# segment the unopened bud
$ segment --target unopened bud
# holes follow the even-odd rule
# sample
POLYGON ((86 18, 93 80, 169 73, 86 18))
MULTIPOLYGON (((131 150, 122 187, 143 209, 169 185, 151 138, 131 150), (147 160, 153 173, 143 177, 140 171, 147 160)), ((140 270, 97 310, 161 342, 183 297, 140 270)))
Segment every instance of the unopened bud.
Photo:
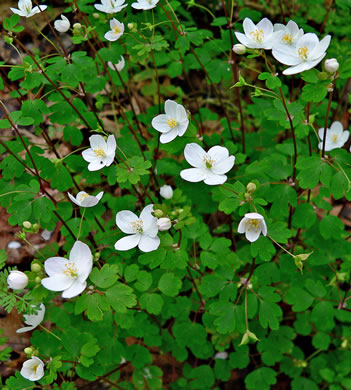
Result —
POLYGON ((235 53, 239 55, 245 54, 246 50, 246 47, 244 45, 240 44, 235 44, 232 49, 234 52, 235 53))
POLYGON ((38 232, 40 228, 38 224, 36 222, 34 225, 33 223, 32 229, 33 227, 33 232, 35 233, 39 233, 38 232))
POLYGON ((161 231, 165 231, 170 229, 172 225, 171 220, 168 218, 159 218, 157 222, 157 226, 160 232, 161 231))
POLYGON ((323 81, 328 79, 330 76, 329 77, 328 73, 324 72, 320 72, 318 75, 318 79, 323 81))
POLYGON ((82 25, 79 23, 74 23, 73 25, 73 29, 79 30, 78 29, 82 28, 82 25))
POLYGON ((98 261, 100 259, 101 253, 100 252, 96 252, 94 255, 94 261, 98 261))
POLYGON ((26 274, 20 271, 14 270, 15 271, 10 271, 10 273, 7 279, 8 287, 14 290, 21 290, 25 288, 27 286, 28 282, 28 278, 26 274))
POLYGON ((163 198, 167 199, 171 199, 173 196, 173 190, 171 186, 169 185, 163 185, 160 189, 160 194, 163 198))
POLYGON ((27 221, 24 221, 23 223, 23 227, 27 229, 31 229, 32 225, 31 222, 27 221))
POLYGON ((128 23, 127 26, 129 30, 132 30, 134 27, 134 23, 128 23))
POLYGON ((246 188, 247 192, 251 193, 257 190, 255 189, 257 188, 255 184, 251 182, 247 184, 246 188))
POLYGON ((37 276, 34 281, 35 281, 36 284, 40 284, 42 279, 40 276, 37 276))
POLYGON ((252 198, 250 193, 247 193, 247 191, 244 195, 244 196, 246 200, 250 200, 252 198))
POLYGON ((240 344, 239 345, 239 346, 247 344, 250 342, 254 343, 255 342, 259 341, 259 340, 256 335, 248 330, 247 330, 243 336, 240 344))
POLYGON ((93 15, 92 15, 95 19, 99 19, 99 16, 101 16, 97 13, 93 13, 93 15))
POLYGON ((164 213, 161 209, 157 209, 155 210, 154 210, 153 214, 155 217, 160 218, 164 217, 165 214, 164 213))
POLYGON ((27 347, 24 349, 24 353, 31 356, 33 352, 33 349, 31 347, 27 347))
POLYGON ((325 70, 329 73, 334 73, 339 69, 339 65, 338 61, 334 58, 330 59, 328 59, 324 62, 324 66, 325 70))
POLYGON ((31 271, 36 273, 41 272, 42 268, 40 264, 36 263, 32 263, 31 266, 31 271))

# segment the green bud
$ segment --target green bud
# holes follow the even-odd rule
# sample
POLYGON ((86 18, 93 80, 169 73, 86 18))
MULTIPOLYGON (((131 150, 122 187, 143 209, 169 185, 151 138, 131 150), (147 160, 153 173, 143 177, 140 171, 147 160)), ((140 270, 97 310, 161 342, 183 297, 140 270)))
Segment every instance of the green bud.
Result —
POLYGON ((93 15, 91 15, 95 18, 93 19, 99 19, 99 14, 97 13, 93 13, 93 15))
POLYGON ((24 352, 28 355, 32 355, 33 351, 34 350, 30 347, 26 347, 24 350, 24 352))
POLYGON ((247 200, 251 200, 252 199, 251 194, 246 192, 244 195, 244 198, 247 200))
POLYGON ((39 233, 38 232, 40 228, 38 224, 36 222, 34 225, 33 223, 32 229, 33 227, 33 232, 35 233, 39 233))
POLYGON ((250 343, 254 343, 258 341, 260 341, 254 333, 248 330, 247 330, 243 336, 241 343, 240 342, 239 346, 244 345, 250 343))
POLYGON ((156 209, 155 211, 154 209, 153 215, 158 218, 164 217, 165 214, 164 213, 161 209, 156 209))
POLYGON ((294 364, 296 367, 303 368, 307 367, 308 363, 306 361, 302 360, 294 360, 294 364))
POLYGON ((320 72, 318 75, 318 79, 321 80, 327 80, 329 77, 328 73, 324 72, 320 72))
POLYGON ((315 116, 317 115, 313 114, 309 116, 308 120, 308 124, 312 126, 315 120, 315 116))
POLYGON ((73 29, 77 30, 83 27, 82 26, 80 23, 74 23, 73 25, 73 29))
POLYGON ((100 252, 96 252, 94 255, 94 261, 98 261, 100 259, 101 253, 100 252))
POLYGON ((24 221, 23 223, 23 227, 27 229, 31 229, 32 225, 31 222, 27 221, 24 221))
POLYGON ((248 183, 246 187, 246 191, 249 193, 251 193, 257 190, 255 189, 257 188, 255 184, 251 182, 249 183, 248 183))
POLYGON ((16 232, 16 236, 21 239, 24 240, 26 239, 26 233, 22 231, 21 231, 17 233, 16 232))
POLYGON ((31 266, 31 271, 37 273, 41 272, 42 268, 40 264, 38 263, 32 263, 31 266))
POLYGON ((40 284, 42 279, 40 276, 37 276, 34 281, 35 281, 36 284, 40 284))
POLYGON ((13 38, 8 36, 4 36, 4 41, 8 44, 10 45, 13 44, 13 40, 14 40, 13 38))
POLYGON ((341 348, 343 349, 347 349, 349 345, 347 344, 349 344, 347 339, 344 339, 341 344, 341 348))

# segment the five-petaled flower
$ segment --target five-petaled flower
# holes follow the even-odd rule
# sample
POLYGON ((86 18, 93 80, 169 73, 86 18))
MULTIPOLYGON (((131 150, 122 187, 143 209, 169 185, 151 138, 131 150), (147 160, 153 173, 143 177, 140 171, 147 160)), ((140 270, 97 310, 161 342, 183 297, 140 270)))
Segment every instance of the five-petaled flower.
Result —
POLYGON ((36 381, 41 379, 44 375, 44 364, 41 359, 35 356, 32 357, 32 358, 24 362, 21 370, 20 373, 23 377, 31 381, 36 381))
POLYGON ((256 241, 259 237, 261 233, 265 236, 267 235, 267 227, 263 216, 259 214, 254 212, 255 213, 246 213, 244 217, 240 222, 238 228, 238 233, 245 233, 245 236, 248 241, 252 242, 256 241))
POLYGON ((158 222, 157 218, 152 215, 153 209, 153 204, 150 204, 143 209, 139 218, 132 212, 128 210, 124 210, 117 213, 116 218, 116 223, 120 230, 128 235, 118 240, 115 244, 115 249, 123 251, 131 249, 138 246, 141 251, 148 252, 155 250, 159 247, 160 241, 159 237, 157 236, 158 230, 157 222, 158 222))
POLYGON ((80 241, 76 241, 72 248, 68 259, 61 257, 52 257, 46 260, 44 264, 45 270, 49 277, 41 280, 42 285, 49 290, 54 291, 63 291, 62 296, 64 298, 71 298, 77 296, 85 289, 87 284, 86 280, 91 272, 93 263, 92 256, 90 249, 86 244, 80 241))
POLYGON ((32 1, 30 0, 19 0, 18 3, 18 8, 20 9, 11 8, 10 6, 10 10, 14 13, 28 18, 47 9, 47 5, 43 5, 35 6, 33 9, 32 1))
MULTIPOLYGON (((338 121, 332 123, 330 130, 328 127, 326 133, 325 147, 325 151, 329 151, 338 148, 342 148, 347 141, 349 137, 349 130, 344 131, 342 123, 338 121)), ((324 132, 324 128, 320 128, 318 132, 321 141, 318 146, 321 151, 323 147, 324 132)))
POLYGON ((123 35, 124 31, 124 24, 118 21, 117 19, 113 18, 110 22, 110 26, 111 30, 107 32, 104 36, 106 40, 111 41, 116 41, 123 35))
POLYGON ((180 176, 185 180, 191 182, 197 182, 204 181, 205 184, 214 185, 223 184, 227 179, 226 173, 231 170, 234 165, 235 160, 235 156, 229 156, 229 152, 227 148, 220 146, 214 146, 209 149, 207 153, 205 151, 202 147, 195 143, 186 144, 184 151, 185 158, 189 164, 195 168, 185 169, 180 172, 180 176))
POLYGON ((330 43, 331 37, 329 34, 320 41, 315 33, 307 33, 297 40, 296 46, 291 46, 280 44, 282 43, 277 44, 273 47, 272 54, 275 58, 277 60, 283 64, 291 66, 283 71, 283 75, 293 75, 310 69, 317 65, 325 57, 327 49, 330 43))
POLYGON ((98 204, 102 197, 104 193, 103 191, 99 193, 95 196, 90 195, 84 191, 80 191, 77 195, 75 199, 69 192, 68 195, 69 197, 72 202, 81 207, 92 207, 98 204))
POLYGON ((304 33, 303 29, 299 29, 298 25, 293 21, 291 20, 286 24, 288 25, 284 25, 279 23, 274 24, 274 31, 282 31, 282 35, 279 38, 278 42, 281 44, 286 45, 290 45, 294 46, 298 40, 299 39, 304 35, 304 33))
POLYGON ((70 22, 68 18, 64 15, 61 15, 61 20, 59 19, 54 22, 54 28, 58 31, 62 33, 67 32, 70 28, 70 22))
POLYGON ((101 4, 94 4, 94 7, 101 12, 108 13, 106 14, 111 14, 119 12, 125 7, 129 4, 124 4, 125 0, 101 0, 101 4))
POLYGON ((166 100, 165 105, 165 114, 161 114, 152 119, 152 127, 158 131, 162 133, 160 137, 160 143, 166 143, 170 142, 178 136, 183 136, 187 129, 189 124, 189 120, 185 108, 181 105, 171 100, 166 100))
POLYGON ((111 70, 121 72, 123 69, 125 65, 125 60, 123 56, 121 54, 120 61, 116 64, 114 64, 110 61, 107 62, 107 64, 111 70))
POLYGON ((36 314, 27 315, 23 315, 25 324, 29 326, 20 328, 15 331, 18 333, 22 333, 30 331, 36 328, 43 320, 45 313, 45 305, 41 302, 39 309, 38 309, 36 314))
POLYGON ((142 10, 148 10, 154 8, 158 4, 159 0, 136 0, 138 1, 131 4, 132 8, 142 10))
POLYGON ((110 135, 107 140, 107 143, 102 136, 98 135, 92 135, 89 139, 91 148, 86 149, 82 153, 83 159, 89 162, 88 169, 90 171, 95 171, 101 169, 106 166, 110 166, 114 160, 116 147, 116 141, 114 136, 110 135))
POLYGON ((265 18, 260 21, 256 26, 250 18, 245 18, 243 22, 243 28, 245 34, 239 32, 235 32, 236 38, 245 46, 252 49, 272 49, 273 45, 282 34, 282 31, 273 31, 273 25, 269 19, 265 18))

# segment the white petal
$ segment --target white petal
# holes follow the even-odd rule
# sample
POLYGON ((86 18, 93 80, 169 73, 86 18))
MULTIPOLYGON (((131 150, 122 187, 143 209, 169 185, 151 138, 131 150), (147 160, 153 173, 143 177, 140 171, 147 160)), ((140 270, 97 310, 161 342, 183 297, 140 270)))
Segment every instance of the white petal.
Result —
POLYGON ((102 190, 100 193, 99 193, 95 196, 98 200, 99 201, 100 201, 104 193, 102 190))
POLYGON ((205 179, 206 178, 206 174, 204 169, 196 168, 191 168, 189 169, 181 170, 180 175, 184 180, 191 182, 199 182, 205 179))
POLYGON ((325 53, 329 46, 331 40, 331 36, 329 35, 328 35, 322 39, 318 44, 309 57, 312 60, 316 59, 323 55, 325 53))
POLYGON ((46 309, 45 310, 45 305, 42 303, 41 302, 39 309, 38 309, 36 314, 26 315, 22 316, 24 317, 24 322, 28 325, 35 327, 39 325, 42 321, 44 317, 46 309))
POLYGON ((312 54, 313 50, 318 46, 319 42, 319 40, 316 34, 312 33, 306 33, 297 41, 296 45, 297 51, 299 48, 306 47, 307 47, 309 51, 309 55, 312 54))
POLYGON ((300 73, 313 67, 314 66, 309 66, 309 62, 301 62, 301 63, 295 66, 290 67, 284 70, 283 73, 285 75, 291 75, 295 74, 300 73))
POLYGON ((100 160, 96 160, 89 163, 88 168, 89 171, 96 171, 101 169, 105 167, 106 165, 105 161, 101 159, 102 160, 98 159, 100 160))
POLYGON ((334 121, 336 122, 333 122, 330 128, 330 129, 332 132, 333 133, 340 135, 342 134, 344 129, 342 123, 338 121, 334 121))
POLYGON ((62 257, 52 257, 50 258, 49 258, 45 261, 44 266, 46 273, 50 276, 52 276, 59 273, 63 274, 65 269, 65 264, 67 263, 67 259, 66 259, 62 257))
POLYGON ((249 18, 245 18, 243 22, 243 28, 245 35, 249 37, 251 32, 255 31, 256 29, 256 27, 252 20, 249 18))
POLYGON ((253 229, 252 229, 245 231, 245 236, 248 241, 253 242, 257 240, 259 238, 261 231, 260 229, 257 229, 257 231, 253 229))
POLYGON ((139 234, 134 234, 132 235, 126 236, 120 239, 116 242, 114 247, 115 247, 116 250, 125 251, 134 248, 138 245, 141 238, 141 235, 139 234))
POLYGON ((140 218, 143 222, 143 232, 147 234, 152 237, 156 236, 158 232, 157 223, 157 218, 152 215, 153 210, 153 206, 154 205, 150 204, 143 209, 140 215, 140 218))
POLYGON ((340 137, 340 142, 342 147, 345 143, 346 143, 349 137, 349 131, 345 130, 347 131, 344 131, 340 137))
POLYGON ((323 140, 324 134, 324 128, 320 128, 318 131, 319 138, 322 140, 323 140))
POLYGON ((233 156, 231 156, 221 161, 217 165, 217 163, 214 164, 211 170, 213 173, 218 174, 224 174, 231 170, 233 168, 235 161, 235 157, 233 156))
POLYGON ((200 168, 204 166, 204 158, 206 153, 202 147, 195 143, 189 143, 191 144, 187 144, 184 150, 184 154, 185 158, 189 164, 196 168, 200 168))
POLYGON ((243 218, 242 218, 238 226, 237 231, 239 233, 245 233, 246 229, 246 225, 248 220, 249 219, 245 217, 243 218))
POLYGON ((245 216, 245 217, 249 219, 253 219, 264 220, 264 218, 261 214, 254 212, 250 213, 246 213, 245 216))
POLYGON ((89 140, 91 148, 92 150, 101 148, 105 151, 107 149, 106 142, 102 136, 98 135, 93 135, 91 136, 90 136, 89 140))
POLYGON ((16 330, 16 333, 24 333, 32 330, 35 329, 35 326, 25 326, 27 327, 23 327, 16 330))
POLYGON ((246 36, 246 35, 239 32, 235 32, 235 35, 238 41, 246 47, 251 48, 256 48, 257 46, 257 44, 256 44, 246 36))
POLYGON ((93 264, 92 255, 91 251, 88 245, 80 241, 76 241, 70 252, 70 261, 75 263, 78 273, 80 281, 86 280, 90 273, 92 269, 93 264))
POLYGON ((95 197, 93 196, 89 196, 84 199, 83 199, 81 203, 81 207, 87 207, 85 208, 93 207, 99 203, 99 200, 95 197))
POLYGON ((109 41, 114 41, 118 40, 118 39, 120 36, 120 34, 115 34, 114 32, 110 31, 108 31, 104 36, 105 39, 109 41))
POLYGON ((83 159, 88 162, 91 162, 96 160, 96 155, 90 147, 82 152, 83 159))
POLYGON ((41 284, 47 289, 51 291, 62 291, 67 289, 73 284, 74 280, 74 279, 63 274, 58 274, 54 275, 49 277, 50 278, 45 278, 41 280, 41 284))
MULTIPOLYGON (((76 200, 76 198, 69 193, 67 193, 70 200, 75 204, 79 206, 81 206, 81 203, 80 202, 76 200)), ((77 197, 79 194, 78 192, 78 194, 77 197)))
POLYGON ((265 220, 263 218, 261 225, 262 233, 265 237, 267 234, 267 226, 265 220))
POLYGON ((109 135, 107 141, 107 153, 105 154, 113 155, 115 154, 116 146, 116 140, 114 136, 115 135, 109 135))
POLYGON ((178 136, 183 136, 185 133, 187 129, 189 124, 189 120, 187 119, 182 121, 181 121, 178 126, 178 136))
POLYGON ((182 105, 178 104, 177 105, 176 110, 176 114, 175 118, 178 123, 182 121, 187 120, 187 114, 185 109, 182 105))
POLYGON ((62 294, 62 297, 65 298, 72 298, 79 295, 81 293, 85 290, 87 283, 85 282, 81 282, 77 280, 75 280, 73 284, 67 289, 64 290, 62 294))
POLYGON ((229 152, 227 148, 220 146, 214 146, 210 148, 207 153, 211 158, 217 162, 220 162, 224 160, 229 157, 229 152))
POLYGON ((149 252, 155 250, 159 247, 160 243, 160 238, 157 236, 152 238, 145 234, 143 234, 138 245, 139 249, 144 252, 149 252))
POLYGON ((174 101, 167 99, 169 100, 166 100, 164 107, 166 115, 167 115, 172 118, 176 119, 177 111, 177 109, 178 103, 177 103, 174 101))
POLYGON ((293 37, 299 32, 299 28, 297 24, 293 20, 289 20, 289 21, 286 26, 290 33, 293 37))
POLYGON ((19 15, 20 16, 27 16, 27 13, 21 10, 10 7, 10 10, 14 13, 19 15))
POLYGON ((107 155, 104 159, 104 165, 108 167, 109 166, 113 163, 115 155, 114 154, 112 155, 107 155))
POLYGON ((301 58, 296 55, 296 49, 285 44, 283 49, 282 45, 277 46, 273 47, 272 52, 272 54, 275 59, 283 64, 287 65, 292 66, 296 65, 302 62, 301 58))
POLYGON ((128 210, 124 210, 119 212, 116 214, 116 224, 121 231, 128 234, 134 234, 135 232, 134 228, 132 227, 132 223, 137 221, 139 218, 132 212, 128 210))
POLYGON ((151 123, 153 128, 158 131, 162 133, 163 133, 167 132, 171 130, 171 128, 168 123, 168 122, 170 118, 168 115, 165 114, 161 114, 153 118, 151 123))
POLYGON ((267 39, 273 32, 273 25, 271 21, 267 18, 263 18, 256 26, 257 29, 260 30, 262 29, 264 33, 264 38, 267 39))
POLYGON ((163 144, 168 143, 175 139, 178 135, 178 128, 176 127, 171 130, 162 134, 161 134, 160 138, 160 142, 163 144))
POLYGON ((225 175, 220 174, 220 175, 212 173, 213 172, 208 172, 207 176, 204 181, 205 184, 210 185, 218 185, 222 184, 227 180, 227 176, 225 175))

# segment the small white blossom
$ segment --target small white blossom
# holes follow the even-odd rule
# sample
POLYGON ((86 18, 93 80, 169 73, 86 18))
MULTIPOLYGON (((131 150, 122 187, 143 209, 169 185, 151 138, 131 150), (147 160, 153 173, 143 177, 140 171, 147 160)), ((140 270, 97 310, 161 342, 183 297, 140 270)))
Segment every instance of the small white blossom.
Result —
POLYGON ((157 235, 158 231, 157 218, 152 215, 154 205, 150 204, 143 209, 139 218, 132 212, 128 210, 124 210, 117 213, 116 218, 116 223, 120 230, 128 235, 118 240, 115 244, 115 249, 123 251, 131 249, 138 246, 141 251, 148 252, 155 250, 159 247, 160 241, 159 237, 157 235))
POLYGON ((44 364, 40 358, 33 356, 32 358, 24 362, 21 370, 20 373, 23 377, 31 381, 36 381, 41 379, 44 375, 44 364))
POLYGON ((329 73, 334 73, 339 69, 339 65, 338 61, 334 58, 330 59, 328 59, 324 62, 324 66, 325 70, 329 73))
POLYGON ((239 55, 245 54, 246 50, 246 47, 242 44, 234 44, 232 49, 234 52, 235 53, 239 55))
POLYGON ((54 28, 58 31, 62 33, 67 32, 70 28, 70 22, 68 18, 66 16, 62 15, 61 16, 61 20, 59 19, 54 22, 54 28))
POLYGON ((101 192, 95 196, 92 196, 83 191, 80 191, 77 195, 75 199, 69 192, 68 195, 69 197, 72 202, 81 207, 92 207, 98 204, 102 197, 104 193, 105 192, 101 192))
POLYGON ((107 32, 104 36, 106 40, 111 41, 116 41, 123 35, 124 31, 124 24, 119 22, 117 19, 113 18, 110 22, 110 26, 111 30, 107 32))
POLYGON ((43 320, 45 313, 45 306, 42 302, 36 314, 26 315, 22 316, 24 317, 24 321, 27 326, 16 330, 17 333, 22 333, 30 331, 36 328, 43 320))
POLYGON ((110 14, 117 13, 121 11, 125 6, 126 8, 128 4, 124 4, 125 0, 101 0, 101 4, 94 4, 94 7, 98 10, 105 13, 110 14))
POLYGON ((22 247, 20 246, 22 246, 20 242, 16 241, 12 241, 8 243, 8 248, 11 249, 18 249, 22 247))
POLYGON ((169 218, 165 217, 161 218, 159 218, 157 222, 157 226, 159 231, 165 231, 170 229, 172 225, 171 220, 169 218))
POLYGON ((282 33, 277 42, 283 45, 290 45, 295 46, 297 42, 304 34, 304 33, 303 29, 299 29, 298 25, 293 21, 291 19, 287 24, 286 26, 282 24, 278 23, 274 24, 274 31, 281 31, 282 33))
POLYGON ((228 353, 224 351, 222 352, 217 352, 214 357, 214 359, 217 359, 224 360, 228 359, 228 353))
POLYGON ((191 182, 197 182, 204 181, 205 184, 214 185, 223 184, 227 179, 226 173, 231 170, 234 165, 235 160, 235 156, 229 156, 229 152, 227 148, 219 146, 215 146, 210 148, 206 154, 205 150, 202 147, 195 143, 186 144, 184 151, 185 160, 195 168, 185 169, 180 172, 180 176, 185 180, 191 182))
MULTIPOLYGON (((331 129, 327 128, 325 145, 325 151, 329 151, 338 148, 342 148, 347 141, 349 137, 349 130, 344 131, 342 123, 338 121, 332 122, 331 129)), ((318 132, 321 141, 318 146, 321 151, 323 147, 324 128, 320 128, 318 132)))
POLYGON ((235 32, 236 37, 239 41, 242 44, 246 47, 253 49, 272 49, 273 45, 276 41, 283 33, 280 31, 273 31, 273 25, 269 19, 266 18, 262 19, 256 26, 250 18, 244 18, 243 24, 244 34, 239 32, 235 32))
POLYGON ((259 214, 254 212, 255 213, 246 213, 244 217, 240 222, 238 228, 238 233, 245 233, 245 236, 248 241, 252 242, 256 241, 259 237, 261 233, 265 236, 267 235, 267 227, 263 216, 259 214))
POLYGON ((15 270, 9 272, 11 273, 9 274, 7 279, 8 287, 11 289, 16 290, 20 290, 24 289, 27 285, 29 280, 28 279, 27 275, 21 271, 15 270))
POLYGON ((11 8, 10 6, 10 10, 14 13, 28 18, 47 9, 47 5, 43 5, 35 6, 33 9, 32 1, 30 0, 19 0, 18 3, 18 8, 20 9, 11 8))
POLYGON ((46 260, 44 264, 45 270, 49 277, 41 280, 42 285, 49 290, 54 291, 63 291, 62 296, 64 298, 71 298, 76 296, 83 292, 87 284, 86 280, 91 272, 93 263, 92 256, 90 249, 86 244, 80 241, 76 241, 72 248, 68 259, 61 257, 52 257, 46 260))
POLYGON ((114 64, 110 61, 107 62, 107 64, 111 70, 116 71, 116 68, 118 72, 121 72, 125 66, 125 60, 123 56, 119 57, 121 58, 119 62, 116 64, 114 64))
POLYGON ((113 162, 115 157, 116 143, 115 137, 111 134, 108 138, 106 143, 105 139, 99 135, 92 135, 89 139, 91 148, 84 150, 82 153, 83 159, 89 162, 88 169, 90 171, 94 171, 102 169, 106 166, 110 166, 113 162))
POLYGON ((156 7, 156 6, 159 1, 160 0, 136 0, 138 1, 131 4, 132 8, 142 10, 148 10, 153 8, 156 7))
POLYGON ((166 143, 170 142, 178 136, 183 136, 187 129, 189 124, 189 120, 185 108, 181 105, 171 100, 166 100, 164 108, 165 108, 165 114, 161 114, 152 119, 152 127, 156 130, 162 133, 160 139, 160 143, 166 143))
POLYGON ((163 185, 160 189, 160 194, 163 198, 167 199, 171 199, 173 196, 173 190, 171 186, 169 185, 163 185))
POLYGON ((296 47, 280 44, 278 44, 273 47, 272 54, 275 58, 277 60, 283 64, 291 66, 283 71, 283 75, 293 75, 310 69, 317 65, 325 57, 327 49, 330 43, 331 37, 329 34, 320 41, 315 33, 307 33, 300 38, 296 43, 296 47))

